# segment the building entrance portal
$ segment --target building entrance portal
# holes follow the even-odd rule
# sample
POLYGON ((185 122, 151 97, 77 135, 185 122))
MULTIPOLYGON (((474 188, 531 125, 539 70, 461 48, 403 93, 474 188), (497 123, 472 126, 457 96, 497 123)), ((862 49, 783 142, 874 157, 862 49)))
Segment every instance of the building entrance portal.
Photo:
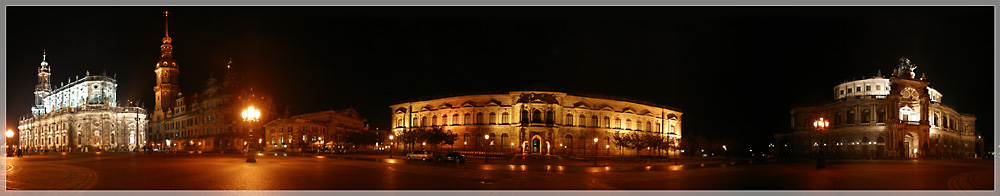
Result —
POLYGON ((916 134, 912 132, 910 132, 905 135, 904 145, 907 151, 908 158, 918 158, 919 151, 918 150, 919 146, 919 142, 918 138, 916 134))
POLYGON ((533 138, 531 144, 531 153, 539 153, 540 151, 540 140, 537 138, 533 138))

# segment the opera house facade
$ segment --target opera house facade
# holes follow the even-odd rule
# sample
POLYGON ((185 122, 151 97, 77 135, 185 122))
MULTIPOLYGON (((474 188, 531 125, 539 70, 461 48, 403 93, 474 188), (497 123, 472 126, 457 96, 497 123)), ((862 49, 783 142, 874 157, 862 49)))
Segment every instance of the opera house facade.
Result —
POLYGON ((826 104, 796 107, 791 110, 791 133, 776 134, 775 139, 779 155, 804 156, 815 156, 824 151, 823 156, 833 158, 859 158, 863 159, 880 158, 970 158, 979 156, 977 149, 982 149, 982 139, 975 135, 975 116, 958 112, 952 108, 941 103, 943 94, 932 87, 923 74, 918 78, 915 72, 916 65, 902 57, 899 64, 888 79, 879 75, 874 77, 842 83, 832 88, 835 101, 826 104))

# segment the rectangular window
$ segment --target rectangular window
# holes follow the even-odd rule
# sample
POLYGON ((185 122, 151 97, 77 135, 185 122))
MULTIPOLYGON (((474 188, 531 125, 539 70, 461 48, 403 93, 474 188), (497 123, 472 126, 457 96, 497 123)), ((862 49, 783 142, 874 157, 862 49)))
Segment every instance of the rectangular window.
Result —
POLYGON ((881 86, 880 85, 876 85, 876 90, 881 90, 881 86))
POLYGON ((866 85, 865 87, 865 91, 871 91, 871 86, 870 85, 866 85))
POLYGON ((857 86, 855 91, 858 92, 862 91, 861 90, 861 87, 859 86, 857 86))
POLYGON ((852 89, 847 89, 847 93, 852 93, 852 89))

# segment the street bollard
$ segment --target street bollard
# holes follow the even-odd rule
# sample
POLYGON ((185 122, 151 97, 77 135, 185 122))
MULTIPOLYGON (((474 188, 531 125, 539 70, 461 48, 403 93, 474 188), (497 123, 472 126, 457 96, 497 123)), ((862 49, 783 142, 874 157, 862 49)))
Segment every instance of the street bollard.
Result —
POLYGON ((247 151, 247 158, 246 162, 253 163, 255 163, 256 162, 255 157, 256 153, 254 153, 251 151, 247 151))

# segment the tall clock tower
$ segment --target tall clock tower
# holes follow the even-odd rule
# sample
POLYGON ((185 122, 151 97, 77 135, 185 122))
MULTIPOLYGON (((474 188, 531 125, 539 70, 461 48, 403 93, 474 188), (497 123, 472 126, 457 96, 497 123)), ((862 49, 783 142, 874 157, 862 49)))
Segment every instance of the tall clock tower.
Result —
MULTIPOLYGON (((178 76, 179 72, 179 68, 172 56, 172 47, 167 24, 167 20, 165 19, 165 35, 162 39, 163 44, 160 46, 161 52, 161 58, 156 64, 155 72, 157 76, 156 85, 153 89, 155 93, 155 105, 152 121, 160 121, 165 118, 164 114, 172 108, 174 104, 173 103, 180 90, 178 76)), ((168 12, 164 11, 165 18, 168 16, 168 12)))

